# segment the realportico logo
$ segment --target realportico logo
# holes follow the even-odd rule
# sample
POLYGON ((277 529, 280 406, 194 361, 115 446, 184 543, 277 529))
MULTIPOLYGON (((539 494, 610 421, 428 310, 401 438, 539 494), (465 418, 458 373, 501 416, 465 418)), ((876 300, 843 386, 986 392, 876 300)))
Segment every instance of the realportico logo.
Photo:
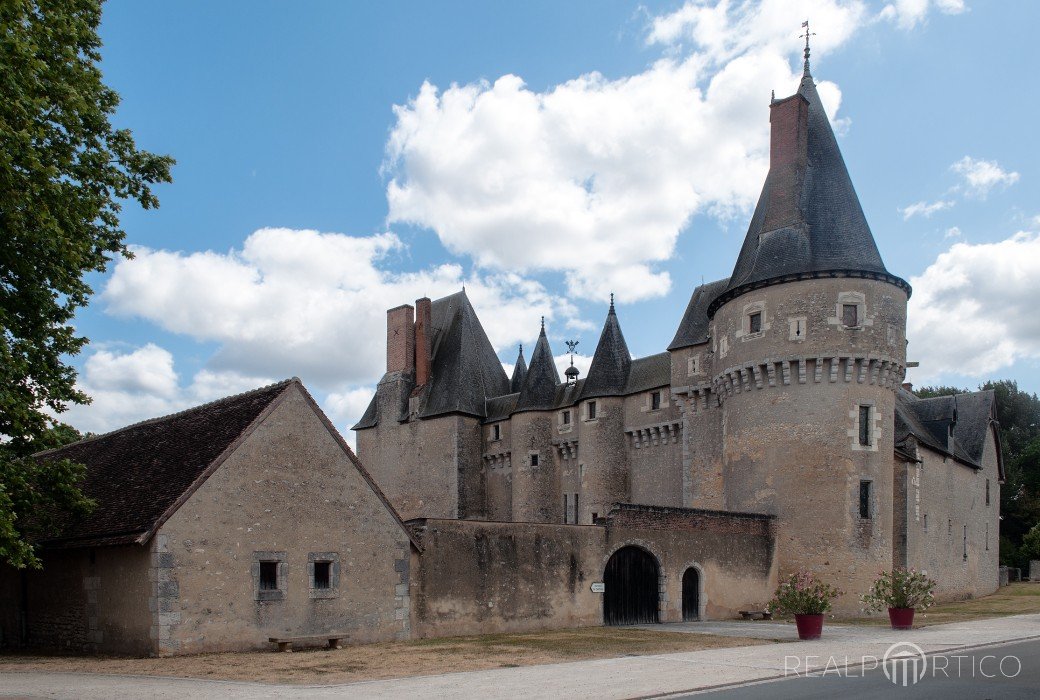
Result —
POLYGON ((924 677, 927 671, 928 662, 925 654, 919 646, 908 642, 899 642, 889 647, 882 660, 882 670, 886 677, 894 684, 906 687, 915 684, 924 677))

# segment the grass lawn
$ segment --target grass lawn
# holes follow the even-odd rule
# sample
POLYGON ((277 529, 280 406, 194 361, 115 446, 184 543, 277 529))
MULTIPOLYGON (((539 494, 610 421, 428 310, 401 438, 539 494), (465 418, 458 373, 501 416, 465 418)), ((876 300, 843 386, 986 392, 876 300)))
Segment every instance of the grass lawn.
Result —
MULTIPOLYGON (((938 604, 926 611, 916 613, 914 622, 915 627, 958 622, 1019 614, 1040 613, 1040 583, 1013 583, 993 594, 985 597, 938 604)), ((878 615, 867 617, 834 618, 836 622, 844 622, 862 624, 889 624, 887 610, 878 615)))
POLYGON ((351 646, 338 650, 306 649, 292 653, 264 652, 209 654, 164 658, 140 658, 22 655, 0 654, 0 671, 86 672, 116 674, 169 676, 290 683, 327 684, 573 661, 587 659, 667 653, 771 643, 763 640, 608 627, 592 627, 535 633, 456 637, 351 646))

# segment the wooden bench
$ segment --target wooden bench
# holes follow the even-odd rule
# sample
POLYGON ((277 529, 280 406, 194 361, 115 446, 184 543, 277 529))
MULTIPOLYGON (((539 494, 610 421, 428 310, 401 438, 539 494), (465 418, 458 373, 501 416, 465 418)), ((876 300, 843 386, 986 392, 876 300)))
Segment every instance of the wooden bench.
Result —
POLYGON ((334 633, 328 633, 323 635, 315 635, 288 637, 270 637, 269 642, 277 644, 279 652, 293 652, 292 644, 303 642, 325 640, 329 649, 342 649, 340 641, 347 638, 348 634, 334 633))
POLYGON ((739 613, 744 620, 756 620, 758 619, 767 620, 772 620, 772 613, 764 610, 747 610, 745 611, 739 611, 739 613))

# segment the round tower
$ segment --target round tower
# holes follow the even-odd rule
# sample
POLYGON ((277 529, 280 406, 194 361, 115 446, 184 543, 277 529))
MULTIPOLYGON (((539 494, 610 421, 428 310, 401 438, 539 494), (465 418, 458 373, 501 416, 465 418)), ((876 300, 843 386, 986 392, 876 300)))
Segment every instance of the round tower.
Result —
POLYGON ((906 305, 911 287, 885 269, 807 67, 797 94, 771 103, 770 170, 729 285, 708 307, 714 390, 722 409, 725 506, 729 510, 771 513, 778 516, 778 558, 781 575, 807 569, 847 591, 836 605, 852 611, 877 570, 892 567, 893 531, 893 427, 896 391, 905 373, 906 305))

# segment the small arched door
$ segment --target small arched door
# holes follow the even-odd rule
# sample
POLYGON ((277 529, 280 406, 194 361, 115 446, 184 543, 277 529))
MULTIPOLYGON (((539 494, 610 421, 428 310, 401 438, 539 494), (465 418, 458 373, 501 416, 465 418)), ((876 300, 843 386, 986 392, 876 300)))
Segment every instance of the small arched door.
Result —
POLYGON ((690 567, 684 572, 682 580, 682 612, 684 621, 694 621, 700 619, 699 610, 699 574, 696 568, 690 567))
POLYGON ((604 623, 608 625, 622 625, 654 623, 658 622, 659 591, 659 570, 655 558, 647 551, 635 546, 626 546, 614 553, 608 561, 604 573, 604 623))

